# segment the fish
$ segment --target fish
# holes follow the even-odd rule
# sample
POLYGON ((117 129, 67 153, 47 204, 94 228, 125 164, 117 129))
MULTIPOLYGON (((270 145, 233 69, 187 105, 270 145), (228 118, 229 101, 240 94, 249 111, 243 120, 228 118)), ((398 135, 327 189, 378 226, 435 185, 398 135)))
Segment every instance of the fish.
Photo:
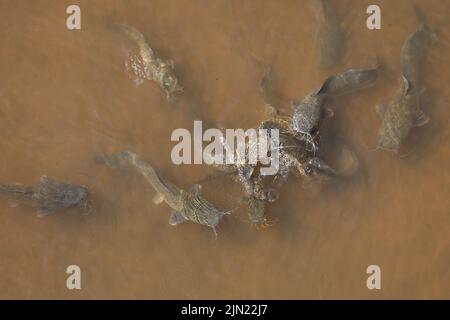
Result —
POLYGON ((325 80, 323 84, 316 90, 309 94, 300 102, 294 100, 290 103, 293 109, 292 122, 292 128, 297 132, 307 135, 311 135, 318 127, 320 119, 327 118, 334 116, 334 111, 326 105, 329 98, 347 94, 372 87, 378 78, 379 68, 378 62, 376 67, 368 69, 350 69, 336 75, 332 76, 325 80))
POLYGON ((0 193, 19 202, 25 202, 38 209, 38 216, 41 217, 52 213, 58 209, 67 208, 74 208, 76 207, 84 209, 82 214, 87 214, 91 213, 93 208, 89 196, 89 192, 87 187, 70 183, 57 181, 53 178, 44 175, 41 176, 38 184, 32 186, 14 185, 0 184, 0 193))
POLYGON ((359 69, 353 68, 345 71, 336 75, 332 76, 325 80, 323 84, 320 89, 321 92, 330 96, 339 96, 367 89, 375 85, 379 75, 381 67, 381 62, 377 59, 374 67, 365 69, 359 69))
POLYGON ((176 93, 182 93, 184 90, 174 73, 174 64, 173 60, 163 60, 157 57, 155 53, 148 44, 143 34, 133 27, 125 24, 120 24, 118 27, 124 34, 138 46, 139 52, 138 57, 131 55, 127 63, 135 74, 137 77, 157 82, 164 91, 168 100, 176 93))
POLYGON ((318 0, 319 4, 319 12, 318 27, 316 35, 316 43, 319 53, 319 65, 323 68, 330 68, 335 66, 340 63, 345 55, 347 48, 347 41, 348 43, 347 33, 344 29, 339 18, 329 0, 318 0))
POLYGON ((418 21, 418 25, 417 29, 406 41, 402 47, 400 56, 401 70, 402 75, 409 81, 409 86, 417 90, 421 90, 422 83, 421 85, 424 61, 428 51, 437 39, 437 35, 427 25, 424 13, 417 7, 415 7, 416 16, 418 21))
POLYGON ((412 128, 422 126, 429 122, 429 117, 424 113, 419 104, 418 93, 411 87, 410 82, 406 77, 402 76, 402 84, 400 92, 397 97, 389 106, 377 105, 376 109, 382 118, 381 126, 379 130, 378 148, 396 152, 403 141, 409 134, 412 128))
POLYGON ((145 178, 146 182, 150 184, 156 192, 153 202, 157 204, 164 202, 173 210, 169 219, 169 224, 174 226, 189 221, 209 227, 213 230, 216 239, 217 233, 216 228, 223 216, 231 213, 225 212, 219 210, 201 195, 201 184, 195 184, 188 190, 184 190, 160 176, 150 164, 144 160, 138 155, 130 151, 124 151, 107 156, 102 155, 96 157, 96 161, 114 168, 125 169, 133 169, 145 178))

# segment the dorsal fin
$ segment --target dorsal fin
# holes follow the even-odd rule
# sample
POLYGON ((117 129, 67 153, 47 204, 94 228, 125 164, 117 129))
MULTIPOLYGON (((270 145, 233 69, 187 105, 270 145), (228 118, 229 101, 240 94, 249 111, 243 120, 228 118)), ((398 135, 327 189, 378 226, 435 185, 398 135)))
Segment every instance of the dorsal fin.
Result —
POLYGON ((406 96, 410 93, 412 88, 411 83, 403 74, 402 76, 402 92, 404 96, 406 96))

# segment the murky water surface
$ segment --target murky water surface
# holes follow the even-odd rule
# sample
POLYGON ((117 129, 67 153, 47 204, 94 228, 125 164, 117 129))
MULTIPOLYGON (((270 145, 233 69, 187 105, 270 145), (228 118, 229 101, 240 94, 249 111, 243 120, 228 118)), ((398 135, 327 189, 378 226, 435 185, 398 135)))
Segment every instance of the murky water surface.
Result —
MULTIPOLYGON (((411 1, 333 1, 350 35, 349 48, 342 64, 328 70, 318 69, 314 36, 317 25, 313 1, 79 1, 82 12, 82 31, 68 31, 65 26, 67 2, 2 0, 0 26, 0 134, 0 182, 33 184, 44 174, 91 187, 98 211, 86 218, 64 212, 38 219, 35 210, 25 205, 15 206, 3 196, 0 200, 0 298, 275 298, 450 298, 450 173, 449 169, 450 149, 450 86, 450 0, 416 1, 440 36, 426 60, 426 80, 430 97, 424 108, 431 118, 429 125, 416 129, 398 154, 374 151, 380 120, 374 105, 391 100, 399 88, 399 49, 417 26, 411 1), (330 75, 350 67, 367 67, 377 56, 383 62, 384 72, 375 88, 339 101, 335 117, 325 123, 323 141, 336 135, 352 146, 360 158, 362 169, 355 179, 329 186, 305 188, 294 176, 283 189, 280 200, 269 207, 269 216, 279 223, 259 232, 248 223, 244 207, 221 221, 217 242, 208 228, 189 223, 173 227, 168 224, 170 207, 152 204, 153 191, 137 177, 124 175, 95 164, 94 156, 129 149, 143 156, 168 179, 185 188, 211 171, 207 166, 172 165, 170 133, 176 128, 192 128, 194 119, 202 119, 212 127, 252 128, 266 117, 257 88, 265 66, 273 66, 275 90, 285 99, 302 98, 330 75), (125 70, 124 55, 127 45, 114 30, 114 23, 126 23, 140 29, 160 56, 172 59, 186 93, 169 103, 157 85, 148 81, 137 87, 125 70), (377 3, 382 9, 382 30, 370 32, 366 27, 366 6, 377 3), (366 286, 366 268, 373 263, 382 268, 382 291, 369 291, 366 286), (67 291, 65 268, 74 263, 82 269, 82 290, 67 291)), ((206 197, 224 208, 235 205, 238 187, 224 180, 205 185, 206 197)))

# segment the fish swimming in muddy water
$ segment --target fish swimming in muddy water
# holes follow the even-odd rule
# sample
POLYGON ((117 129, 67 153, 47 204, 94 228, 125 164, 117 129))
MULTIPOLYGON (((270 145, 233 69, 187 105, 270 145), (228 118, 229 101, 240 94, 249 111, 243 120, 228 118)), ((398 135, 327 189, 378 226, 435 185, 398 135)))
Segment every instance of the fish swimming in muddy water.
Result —
POLYGON ((295 131, 309 136, 318 126, 320 119, 333 116, 334 111, 326 106, 327 98, 334 97, 365 89, 374 85, 378 77, 379 70, 378 63, 376 67, 368 69, 350 69, 329 78, 325 81, 319 89, 309 94, 300 102, 294 100, 291 104, 294 111, 292 118, 292 126, 295 131))
POLYGON ((404 44, 401 50, 401 71, 403 76, 409 81, 410 85, 415 90, 422 90, 420 82, 422 78, 422 72, 424 60, 428 51, 437 38, 436 34, 427 26, 425 16, 421 10, 415 6, 415 10, 418 22, 418 28, 407 40, 404 44))
POLYGON ((318 29, 316 35, 316 41, 319 52, 319 63, 322 68, 329 68, 338 64, 343 58, 345 54, 347 45, 347 35, 341 24, 341 22, 329 0, 316 0, 319 10, 318 29))
POLYGON ((321 92, 328 94, 330 96, 338 96, 355 92, 370 88, 375 84, 380 72, 381 65, 378 59, 377 59, 374 67, 366 69, 350 69, 336 75, 332 76, 325 81, 321 88, 320 87, 321 92))
POLYGON ((420 126, 424 125, 429 121, 429 117, 422 111, 419 104, 418 93, 410 86, 410 82, 406 77, 402 76, 402 85, 400 95, 388 106, 378 105, 377 110, 382 118, 381 126, 379 131, 378 148, 380 148, 392 151, 397 151, 403 140, 408 136, 411 129, 415 126, 420 126))
POLYGON ((92 209, 91 203, 89 199, 89 193, 87 187, 69 183, 56 181, 55 179, 43 175, 40 179, 39 184, 33 186, 11 185, 0 184, 0 193, 20 202, 24 202, 28 203, 34 207, 38 208, 38 216, 44 216, 53 212, 58 209, 75 207, 82 208, 84 214, 89 214, 92 209))
POLYGON ((153 201, 157 204, 164 202, 174 210, 169 219, 169 224, 176 225, 187 221, 191 221, 212 228, 215 236, 217 238, 216 227, 222 217, 231 212, 223 212, 217 209, 201 195, 201 185, 197 184, 192 187, 188 192, 184 190, 164 179, 156 172, 150 164, 134 153, 128 151, 124 151, 108 156, 99 156, 96 158, 97 162, 102 163, 114 168, 123 169, 133 169, 140 173, 150 185, 154 188, 157 193, 153 201))
POLYGON ((147 43, 143 34, 133 27, 121 23, 118 28, 131 40, 135 42, 139 50, 139 56, 130 56, 127 65, 139 78, 156 81, 166 94, 167 99, 170 99, 173 94, 183 92, 183 89, 174 73, 174 62, 170 60, 165 61, 157 57, 155 53, 147 43))

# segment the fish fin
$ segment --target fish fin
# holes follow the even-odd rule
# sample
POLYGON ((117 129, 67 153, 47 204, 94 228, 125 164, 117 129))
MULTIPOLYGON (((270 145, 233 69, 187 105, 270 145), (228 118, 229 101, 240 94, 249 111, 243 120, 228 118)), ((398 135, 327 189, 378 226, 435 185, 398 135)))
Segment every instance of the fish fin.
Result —
POLYGON ((219 212, 219 216, 222 217, 226 215, 230 215, 240 207, 242 203, 239 204, 239 205, 234 208, 230 209, 232 210, 226 211, 221 211, 219 212))
POLYGON ((166 61, 167 65, 172 69, 173 69, 175 68, 175 64, 174 60, 170 59, 166 61))
POLYGON ((425 114, 422 110, 419 109, 416 113, 414 119, 414 126, 415 126, 419 127, 424 125, 428 123, 430 120, 429 116, 425 114))
POLYGON ((195 184, 191 186, 189 190, 193 193, 198 196, 202 194, 202 188, 201 184, 195 184))
POLYGON ((329 108, 324 108, 323 110, 322 117, 325 119, 332 118, 334 116, 334 112, 333 109, 329 108))
POLYGON ((164 196, 160 193, 156 193, 153 198, 152 200, 154 204, 161 204, 164 200, 164 196))
POLYGON ((437 32, 434 30, 430 30, 429 28, 428 32, 429 30, 429 36, 431 40, 431 42, 432 44, 439 40, 439 36, 437 32))
POLYGON ((264 74, 259 84, 262 95, 265 96, 272 82, 272 70, 271 66, 267 66, 264 70, 264 74))
POLYGON ((266 103, 265 106, 267 111, 270 115, 274 117, 278 115, 279 112, 278 111, 273 105, 269 104, 266 103))
POLYGON ((52 179, 50 178, 46 175, 42 175, 39 180, 40 180, 40 182, 44 183, 48 182, 48 180, 52 179))
POLYGON ((42 175, 40 178, 40 182, 43 184, 51 185, 56 184, 56 180, 55 179, 50 177, 46 175, 42 175))
POLYGON ((404 96, 407 96, 411 90, 411 83, 403 74, 402 77, 402 92, 404 96))
POLYGON ((173 226, 183 223, 189 220, 187 219, 183 216, 181 212, 174 211, 170 216, 169 220, 169 224, 173 226))
POLYGON ((310 179, 305 179, 301 181, 301 185, 303 189, 308 189, 314 186, 314 182, 310 179))
POLYGON ((19 202, 11 199, 8 199, 8 205, 13 208, 17 207, 19 204, 19 202))
POLYGON ((46 207, 42 207, 38 208, 37 212, 37 216, 40 218, 44 217, 48 215, 54 211, 52 208, 46 207))
POLYGON ((387 109, 387 106, 383 104, 377 104, 375 108, 376 108, 377 113, 381 116, 383 116, 387 109))
POLYGON ((290 104, 292 109, 295 109, 300 103, 300 101, 295 99, 291 101, 290 104))
POLYGON ((216 229, 214 226, 210 227, 212 228, 215 238, 216 241, 218 237, 218 235, 216 229))

